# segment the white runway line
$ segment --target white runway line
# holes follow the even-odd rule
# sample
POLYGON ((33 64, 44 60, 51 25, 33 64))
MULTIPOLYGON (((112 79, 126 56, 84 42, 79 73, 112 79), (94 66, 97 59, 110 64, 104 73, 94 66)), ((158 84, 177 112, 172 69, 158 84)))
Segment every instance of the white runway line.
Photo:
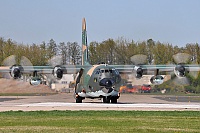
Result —
POLYGON ((48 102, 44 103, 37 103, 29 104, 17 105, 15 106, 28 107, 83 107, 87 108, 91 107, 96 108, 166 108, 166 109, 170 108, 189 109, 200 109, 200 104, 105 104, 89 103, 72 103, 56 102, 48 102))

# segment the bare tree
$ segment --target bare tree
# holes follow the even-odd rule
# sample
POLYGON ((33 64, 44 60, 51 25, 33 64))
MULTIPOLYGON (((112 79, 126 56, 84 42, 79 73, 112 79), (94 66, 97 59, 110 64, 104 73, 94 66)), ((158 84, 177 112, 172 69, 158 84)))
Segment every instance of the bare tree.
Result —
POLYGON ((68 53, 70 61, 73 65, 79 64, 80 63, 81 49, 77 42, 73 42, 73 43, 68 42, 67 44, 68 46, 68 53))
POLYGON ((63 56, 62 57, 62 65, 66 65, 67 63, 67 62, 68 48, 66 44, 64 43, 66 42, 63 42, 59 43, 59 47, 58 45, 59 51, 59 55, 63 56))

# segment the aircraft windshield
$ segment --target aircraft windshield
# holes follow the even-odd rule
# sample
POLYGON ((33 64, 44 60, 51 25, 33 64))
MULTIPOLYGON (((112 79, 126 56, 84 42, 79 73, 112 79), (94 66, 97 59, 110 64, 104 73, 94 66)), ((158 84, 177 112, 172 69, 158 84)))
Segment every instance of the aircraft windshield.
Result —
POLYGON ((94 73, 96 74, 105 73, 109 73, 119 75, 119 72, 115 69, 111 68, 113 69, 99 69, 94 73))
POLYGON ((115 70, 109 69, 101 69, 100 72, 103 73, 115 73, 115 70))
POLYGON ((104 69, 101 69, 101 73, 104 73, 104 69))
POLYGON ((106 68, 105 73, 109 73, 109 69, 108 71, 106 68))

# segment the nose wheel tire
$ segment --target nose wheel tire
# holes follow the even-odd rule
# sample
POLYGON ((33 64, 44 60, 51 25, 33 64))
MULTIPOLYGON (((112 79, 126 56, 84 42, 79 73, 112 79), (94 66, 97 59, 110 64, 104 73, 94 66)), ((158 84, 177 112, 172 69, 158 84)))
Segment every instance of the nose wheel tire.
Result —
POLYGON ((104 96, 103 99, 103 103, 110 103, 111 98, 106 96, 104 96))

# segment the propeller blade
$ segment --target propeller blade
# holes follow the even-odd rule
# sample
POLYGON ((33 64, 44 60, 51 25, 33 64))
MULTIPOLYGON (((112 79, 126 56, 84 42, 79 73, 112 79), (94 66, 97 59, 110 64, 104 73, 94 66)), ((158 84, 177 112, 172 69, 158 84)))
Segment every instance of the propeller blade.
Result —
MULTIPOLYGON (((16 55, 11 55, 9 56, 3 60, 2 65, 5 66, 12 67, 10 66, 16 65, 17 61, 16 60, 16 55)), ((11 75, 8 73, 3 73, 3 75, 2 76, 7 79, 11 79, 11 75)))
POLYGON ((58 65, 62 65, 62 56, 58 55, 57 56, 53 56, 48 62, 49 65, 54 67, 58 65))
MULTIPOLYGON (((189 76, 190 76, 195 79, 197 79, 199 74, 199 71, 191 71, 190 67, 189 70, 189 76)), ((193 66, 194 65, 198 65, 198 63, 194 61, 192 61, 193 66)))
POLYGON ((173 54, 173 58, 175 62, 175 63, 180 64, 187 64, 190 60, 192 57, 192 56, 186 53, 178 53, 174 55, 173 54))
POLYGON ((173 82, 177 85, 185 85, 183 86, 188 85, 190 84, 190 80, 189 82, 188 78, 185 77, 181 78, 175 77, 173 80, 173 82))
POLYGON ((131 62, 132 60, 133 64, 137 65, 146 64, 147 62, 147 56, 142 54, 137 54, 139 55, 135 55, 131 57, 131 62))
POLYGON ((20 61, 20 65, 23 66, 33 66, 33 65, 29 59, 24 56, 22 56, 20 61))
POLYGON ((14 55, 10 55, 10 56, 4 59, 2 65, 5 66, 12 66, 16 64, 17 63, 16 60, 16 56, 14 55))

